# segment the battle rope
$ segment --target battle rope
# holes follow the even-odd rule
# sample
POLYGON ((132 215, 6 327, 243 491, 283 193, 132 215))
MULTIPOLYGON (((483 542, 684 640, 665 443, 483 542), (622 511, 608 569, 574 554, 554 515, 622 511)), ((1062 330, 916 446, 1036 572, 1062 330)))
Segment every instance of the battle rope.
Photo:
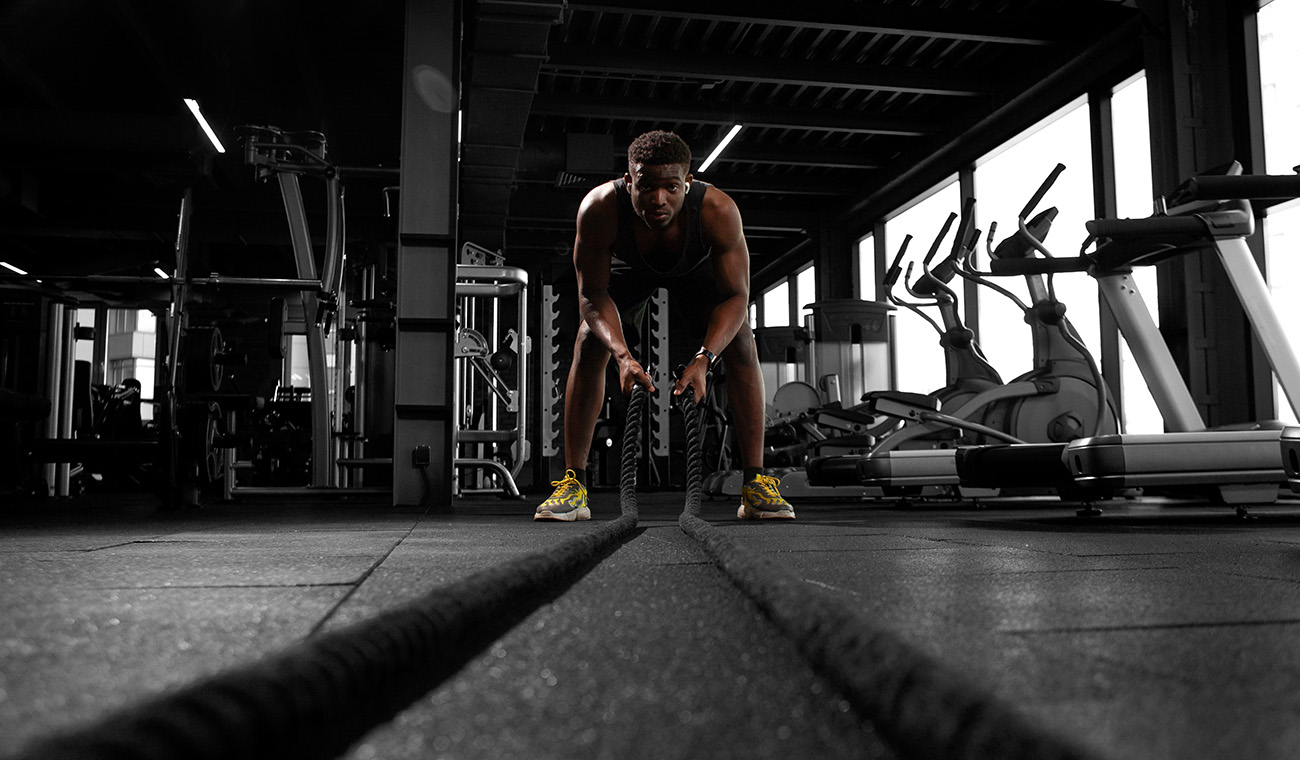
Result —
POLYGON ((619 517, 550 548, 492 567, 356 624, 317 635, 253 663, 222 672, 116 712, 85 727, 56 734, 30 746, 16 758, 188 760, 247 758, 336 758, 367 733, 443 682, 483 649, 542 604, 556 597, 635 532, 639 514, 635 492, 644 392, 639 387, 633 392, 625 427, 619 517))
POLYGON ((686 503, 678 522, 682 530, 700 542, 721 570, 793 640, 811 665, 839 688, 860 715, 872 721, 879 732, 903 757, 973 760, 977 758, 1056 760, 1091 758, 1092 754, 1041 730, 892 633, 879 628, 823 592, 786 574, 769 559, 745 550, 700 517, 702 448, 698 412, 691 389, 682 394, 688 450, 686 503))
MULTIPOLYGON (((625 425, 620 482, 620 517, 554 547, 490 568, 354 625, 318 634, 284 651, 113 713, 85 728, 62 733, 36 743, 17 758, 89 758, 333 758, 446 679, 542 603, 559 595, 636 530, 638 514, 635 490, 645 392, 638 386, 633 392, 625 425)), ((806 658, 905 756, 943 758, 1086 758, 1086 753, 1040 731, 888 632, 882 631, 817 590, 784 575, 767 560, 747 552, 699 517, 702 491, 700 425, 694 397, 689 390, 682 397, 688 442, 687 499, 678 524, 700 542, 718 565, 798 645, 806 658)))

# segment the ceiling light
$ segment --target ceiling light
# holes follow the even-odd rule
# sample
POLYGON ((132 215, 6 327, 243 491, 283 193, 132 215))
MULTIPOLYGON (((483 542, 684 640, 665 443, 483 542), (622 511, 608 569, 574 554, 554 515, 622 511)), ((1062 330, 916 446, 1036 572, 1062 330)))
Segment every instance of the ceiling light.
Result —
POLYGON ((201 112, 197 100, 186 98, 184 102, 191 112, 218 153, 224 154, 225 150, 215 133, 201 112))
POLYGON ((159 278, 164 279, 170 279, 170 277, 164 270, 159 267, 154 267, 153 271, 157 274, 159 278))
POLYGON ((27 275, 28 273, 22 269, 16 266, 4 261, 0 261, 0 266, 6 268, 19 275, 27 275))
POLYGON ((706 170, 719 156, 725 148, 734 138, 741 128, 742 124, 735 124, 712 152, 699 167, 697 171, 702 172, 706 170))

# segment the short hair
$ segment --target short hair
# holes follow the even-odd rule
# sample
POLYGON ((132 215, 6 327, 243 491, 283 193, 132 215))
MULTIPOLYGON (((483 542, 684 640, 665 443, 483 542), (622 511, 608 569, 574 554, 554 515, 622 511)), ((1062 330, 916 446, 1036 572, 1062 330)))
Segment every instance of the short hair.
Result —
POLYGON ((683 139, 674 133, 660 130, 655 130, 640 135, 628 146, 628 164, 652 165, 684 164, 689 168, 691 160, 691 150, 683 139))

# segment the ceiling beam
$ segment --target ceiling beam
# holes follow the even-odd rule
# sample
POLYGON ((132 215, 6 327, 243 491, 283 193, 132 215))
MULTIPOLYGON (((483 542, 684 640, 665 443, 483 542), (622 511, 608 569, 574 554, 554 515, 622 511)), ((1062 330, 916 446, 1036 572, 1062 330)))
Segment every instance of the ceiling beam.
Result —
POLYGON ((864 194, 847 200, 833 215, 833 224, 837 225, 875 219, 990 150, 1006 139, 1074 99, 1109 73, 1115 76, 1128 76, 1141 68, 1143 19, 1135 18, 1080 48, 1063 52, 1058 58, 1057 65, 1023 73, 1022 81, 1008 91, 1014 94, 982 112, 956 115, 953 121, 960 129, 947 129, 900 157, 896 164, 900 168, 864 194))
MULTIPOLYGON (((693 174, 694 178, 713 184, 730 193, 744 192, 749 193, 819 196, 842 196, 843 189, 823 178, 801 176, 795 177, 777 174, 742 174, 721 172, 710 169, 707 173, 693 174)), ((486 178, 474 178, 475 182, 487 184, 554 186, 555 174, 519 173, 514 176, 500 179, 486 178)), ((616 177, 611 176, 593 177, 590 183, 581 189, 586 190, 616 177)))
POLYGON ((741 123, 750 126, 906 136, 927 135, 942 126, 930 119, 895 118, 866 112, 851 112, 828 109, 789 109, 771 108, 754 105, 719 104, 699 102, 679 103, 653 99, 547 93, 534 97, 532 114, 536 115, 712 124, 722 125, 741 123))
POLYGON ((822 0, 814 3, 754 3, 747 0, 725 0, 703 3, 698 0, 661 0, 650 6, 633 4, 624 0, 571 0, 568 4, 569 10, 660 17, 672 17, 745 24, 791 26, 803 28, 842 30, 865 33, 900 35, 1018 45, 1044 46, 1058 42, 1067 36, 1073 24, 1060 22, 1060 16, 1045 15, 1052 23, 1030 24, 1012 14, 998 19, 987 13, 970 13, 950 10, 920 9, 884 6, 878 3, 822 0))
POLYGON ((640 74, 650 76, 679 76, 709 82, 720 80, 770 83, 775 84, 959 96, 974 96, 989 93, 988 77, 980 77, 961 71, 924 71, 899 67, 874 66, 849 62, 806 61, 790 58, 733 56, 685 51, 638 50, 622 47, 573 45, 551 46, 543 66, 543 71, 609 74, 640 74))
MULTIPOLYGON (((572 231, 583 192, 531 187, 518 189, 511 196, 508 225, 548 225, 558 221, 572 231)), ((807 230, 817 226, 820 211, 825 202, 812 199, 800 202, 786 201, 779 202, 743 199, 738 203, 746 229, 752 227, 791 232, 807 230)))
POLYGON ((878 157, 861 155, 851 151, 828 148, 819 149, 796 146, 749 146, 732 143, 716 161, 718 166, 733 163, 784 166, 796 166, 858 170, 871 170, 881 168, 886 162, 878 157))
MULTIPOLYGON (((746 145, 741 132, 742 139, 732 143, 717 160, 718 165, 733 163, 757 165, 792 166, 858 170, 880 169, 886 162, 884 157, 862 152, 836 148, 798 145, 746 145)), ((567 149, 564 139, 543 137, 533 134, 526 139, 519 165, 520 171, 563 170, 567 149)), ((612 137, 615 149, 611 154, 611 167, 625 165, 626 148, 638 135, 617 133, 612 137)), ((705 157, 708 146, 699 145, 692 162, 698 165, 705 157)))

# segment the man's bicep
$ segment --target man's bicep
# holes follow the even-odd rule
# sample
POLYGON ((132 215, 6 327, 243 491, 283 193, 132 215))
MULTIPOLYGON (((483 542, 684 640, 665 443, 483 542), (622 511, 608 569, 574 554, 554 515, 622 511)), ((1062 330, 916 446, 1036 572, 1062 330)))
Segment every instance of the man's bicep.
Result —
POLYGON ((607 246, 601 246, 585 241, 580 232, 574 246, 574 263, 580 295, 588 295, 607 290, 610 278, 611 255, 607 246))
POLYGON ((723 297, 738 295, 748 296, 750 280, 750 258, 746 242, 742 234, 739 234, 724 247, 715 247, 711 255, 713 262, 715 280, 723 297))
POLYGON ((709 217, 707 240, 710 246, 716 280, 724 297, 740 294, 748 295, 749 286, 750 264, 749 254, 738 209, 729 201, 715 207, 709 217))
POLYGON ((611 227, 607 211, 603 204, 589 196, 584 202, 578 214, 573 259, 579 286, 581 293, 602 292, 607 289, 609 281, 614 231, 611 227))

